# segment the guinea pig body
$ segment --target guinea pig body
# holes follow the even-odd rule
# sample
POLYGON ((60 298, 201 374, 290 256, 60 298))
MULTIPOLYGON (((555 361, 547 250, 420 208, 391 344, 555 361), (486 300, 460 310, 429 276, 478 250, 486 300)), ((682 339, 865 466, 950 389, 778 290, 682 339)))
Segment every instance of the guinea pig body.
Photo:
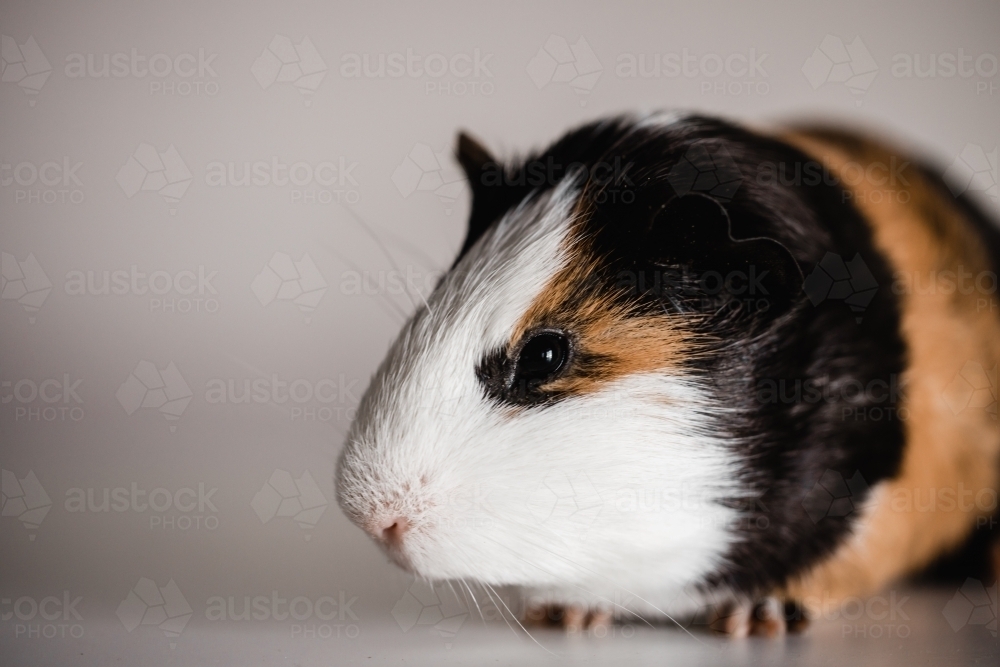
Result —
POLYGON ((474 194, 469 230, 457 261, 399 335, 363 398, 336 471, 339 503, 349 517, 376 539, 397 564, 424 577, 520 586, 545 604, 595 607, 652 616, 711 612, 720 628, 734 634, 780 632, 806 610, 867 594, 956 550, 995 515, 1000 461, 1000 431, 996 419, 996 365, 1000 357, 1000 328, 996 292, 1000 232, 965 200, 953 197, 939 180, 893 151, 852 135, 816 130, 769 137, 703 117, 656 115, 600 121, 571 132, 539 155, 504 165, 463 135, 458 153, 474 194))

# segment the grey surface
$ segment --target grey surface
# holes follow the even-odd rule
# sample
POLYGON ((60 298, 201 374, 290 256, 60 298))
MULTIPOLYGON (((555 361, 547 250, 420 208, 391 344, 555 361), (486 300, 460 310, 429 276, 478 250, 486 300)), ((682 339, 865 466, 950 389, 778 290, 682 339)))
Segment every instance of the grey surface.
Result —
POLYGON ((426 627, 417 626, 404 633, 390 617, 365 622, 356 638, 337 637, 335 628, 328 639, 306 637, 292 624, 275 623, 209 626, 195 618, 173 644, 164 637, 123 637, 118 621, 108 619, 88 624, 85 639, 56 642, 10 644, 12 664, 57 665, 193 665, 197 664, 282 665, 398 664, 417 665, 563 665, 570 664, 697 665, 877 665, 881 667, 908 667, 958 665, 996 665, 1000 650, 996 639, 983 627, 967 627, 955 632, 942 620, 941 611, 950 598, 949 592, 933 590, 899 591, 898 617, 880 622, 865 618, 820 620, 806 634, 776 639, 723 639, 698 630, 689 634, 677 629, 631 625, 616 626, 603 634, 566 635, 560 631, 531 629, 531 637, 498 621, 483 623, 473 616, 454 636, 444 637, 426 627))
MULTIPOLYGON (((470 129, 503 156, 537 147, 579 122, 617 111, 688 108, 756 123, 822 116, 874 128, 931 157, 943 170, 970 151, 993 155, 1000 139, 1000 75, 909 77, 892 73, 897 57, 1000 54, 998 2, 843 2, 790 7, 783 3, 386 3, 64 2, 8 0, 0 4, 0 33, 16 47, 0 90, 0 247, 7 263, 36 260, 51 287, 38 309, 27 309, 13 290, 0 299, 0 467, 18 481, 33 474, 46 494, 31 501, 50 510, 33 526, 13 503, 0 518, 0 661, 9 664, 232 664, 373 662, 547 661, 549 655, 496 620, 486 631, 469 620, 449 651, 420 628, 403 633, 391 612, 411 585, 336 508, 331 474, 354 404, 417 297, 384 289, 354 294, 356 276, 398 270, 425 290, 449 264, 463 236, 468 192, 418 188, 401 169, 425 147, 442 155, 441 184, 456 177, 447 157, 459 128, 470 129), (210 598, 283 595, 355 599, 357 641, 299 641, 281 624, 206 621, 210 598), (488 65, 479 74, 372 78, 345 76, 340 67, 354 55, 406 53, 480 56, 488 65), (72 277, 134 267, 139 271, 214 275, 204 293, 75 294, 72 277), (699 59, 754 54, 764 65, 752 75, 624 77, 616 69, 622 57, 686 52, 699 59), (212 184, 214 166, 272 161, 346 166, 350 174, 329 184, 242 186, 212 184), (124 511, 75 511, 74 498, 132 486, 145 491, 205 488, 211 504, 156 512, 129 504, 124 511), (136 609, 115 615, 132 590, 146 580, 164 589, 172 580, 192 611, 173 649, 152 615, 136 628, 136 609), (279 252, 297 261, 307 253, 327 288, 313 310, 278 297, 256 282, 279 252), (78 596, 83 639, 20 636, 13 604, 78 596), (190 186, 172 201, 139 186, 128 159, 145 143, 165 154, 172 145, 190 173, 190 186), (878 74, 854 88, 802 70, 829 36, 839 45, 861 42, 878 74), (327 388, 329 401, 226 403, 213 399, 212 386, 276 377, 282 382, 327 388), (266 49, 278 35, 313 45, 326 75, 299 91, 293 83, 275 80, 266 49), (132 409, 143 360, 161 371, 173 363, 191 396, 171 420, 155 406, 132 409), (326 509, 300 518, 275 516, 266 484, 279 471, 311 477, 326 509), (79 76, 68 65, 131 53, 196 68, 192 76, 79 76), (574 87, 547 74, 544 45, 584 39, 601 74, 574 87), (28 68, 50 74, 32 86, 15 71, 31 36, 44 56, 28 68), (27 391, 50 378, 58 384, 57 402, 10 398, 19 381, 27 391), (59 165, 52 184, 15 182, 13 171, 23 163, 22 182, 47 163, 59 165)), ((836 624, 790 642, 726 644, 673 631, 639 631, 633 639, 576 641, 545 633, 540 640, 556 654, 607 661, 623 656, 658 662, 788 661, 898 663, 970 662, 996 646, 980 625, 954 633, 941 614, 945 600, 929 599, 909 637, 893 640, 838 636, 836 624)), ((996 213, 996 164, 969 192, 996 213)))

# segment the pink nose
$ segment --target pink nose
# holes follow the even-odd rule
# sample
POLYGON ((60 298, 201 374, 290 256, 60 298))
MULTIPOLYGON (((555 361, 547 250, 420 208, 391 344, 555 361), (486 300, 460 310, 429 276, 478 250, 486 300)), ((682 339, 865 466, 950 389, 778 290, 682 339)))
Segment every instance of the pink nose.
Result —
POLYGON ((411 526, 405 517, 399 516, 394 516, 372 526, 370 531, 373 535, 377 539, 390 546, 399 548, 401 546, 405 535, 411 526))

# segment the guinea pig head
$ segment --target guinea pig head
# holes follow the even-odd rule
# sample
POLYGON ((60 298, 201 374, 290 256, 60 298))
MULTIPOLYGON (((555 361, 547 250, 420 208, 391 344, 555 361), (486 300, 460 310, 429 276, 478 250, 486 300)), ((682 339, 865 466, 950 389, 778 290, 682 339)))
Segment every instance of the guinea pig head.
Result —
POLYGON ((701 194, 679 197, 640 149, 615 155, 611 135, 598 125, 586 137, 566 138, 544 154, 516 166, 498 165, 483 148, 463 135, 457 152, 474 192, 469 232, 458 261, 399 334, 361 401, 338 466, 336 481, 340 507, 402 567, 427 578, 471 578, 494 584, 555 585, 592 582, 610 571, 621 585, 654 576, 683 585, 715 568, 733 537, 727 529, 738 513, 726 500, 740 494, 738 463, 724 429, 726 405, 718 405, 700 362, 718 342, 711 332, 732 329, 749 334, 781 317, 802 277, 784 247, 767 239, 733 240, 725 208, 701 194), (768 311, 720 313, 719 294, 703 286, 707 271, 751 276, 772 302, 768 311))

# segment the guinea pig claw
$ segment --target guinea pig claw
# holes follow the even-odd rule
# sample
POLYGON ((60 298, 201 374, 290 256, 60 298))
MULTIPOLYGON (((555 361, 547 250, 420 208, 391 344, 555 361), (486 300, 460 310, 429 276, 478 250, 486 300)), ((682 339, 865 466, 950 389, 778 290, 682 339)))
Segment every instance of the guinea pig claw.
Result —
POLYGON ((612 615, 610 611, 599 609, 585 609, 581 607, 573 607, 566 617, 565 630, 570 633, 585 632, 590 632, 598 630, 606 629, 612 624, 612 615))
POLYGON ((784 606, 781 601, 773 597, 769 597, 754 606, 752 617, 750 634, 768 637, 777 637, 785 634, 787 630, 786 620, 784 614, 784 606))
POLYGON ((568 634, 575 634, 609 627, 613 620, 611 612, 604 609, 592 608, 576 605, 541 604, 529 607, 525 614, 525 621, 529 624, 536 626, 563 628, 568 634))
POLYGON ((742 638, 749 635, 752 623, 752 606, 744 602, 728 602, 717 605, 712 611, 709 618, 709 626, 713 632, 735 638, 742 638))
POLYGON ((762 600, 731 602, 718 606, 709 620, 710 628, 715 632, 735 638, 754 636, 773 638, 779 637, 787 633, 795 633, 803 631, 808 623, 799 605, 792 601, 784 602, 773 595, 762 600))

